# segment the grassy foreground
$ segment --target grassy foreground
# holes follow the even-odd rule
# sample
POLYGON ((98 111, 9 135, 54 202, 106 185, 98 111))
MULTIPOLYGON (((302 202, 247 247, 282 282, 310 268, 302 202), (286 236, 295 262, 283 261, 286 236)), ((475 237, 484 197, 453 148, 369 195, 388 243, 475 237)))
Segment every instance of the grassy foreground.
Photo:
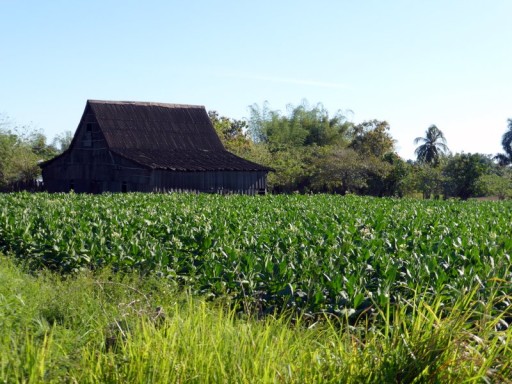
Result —
POLYGON ((378 382, 512 382, 512 327, 507 327, 503 316, 488 316, 499 301, 511 300, 507 295, 492 294, 486 303, 477 301, 472 290, 447 309, 441 298, 426 303, 418 294, 406 305, 377 312, 380 321, 348 325, 341 319, 330 318, 313 324, 284 317, 259 319, 243 318, 228 309, 230 304, 219 300, 208 302, 176 291, 165 280, 98 272, 84 272, 68 278, 52 273, 26 274, 4 256, 0 260, 0 382, 11 383, 118 383, 195 383, 224 382, 228 383, 323 382, 343 383, 378 382))

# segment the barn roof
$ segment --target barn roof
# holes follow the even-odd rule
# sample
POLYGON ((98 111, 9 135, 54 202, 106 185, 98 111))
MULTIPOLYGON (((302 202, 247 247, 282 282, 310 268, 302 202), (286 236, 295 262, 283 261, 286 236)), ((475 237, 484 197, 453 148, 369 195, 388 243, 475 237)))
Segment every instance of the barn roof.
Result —
POLYGON ((99 124, 101 130, 111 149, 163 150, 180 151, 186 150, 217 151, 225 150, 212 125, 204 106, 137 102, 106 101, 88 100, 87 104, 91 108, 99 124))
POLYGON ((145 166, 155 169, 163 169, 185 171, 229 170, 240 171, 267 171, 271 169, 239 157, 227 151, 220 140, 211 122, 204 106, 142 102, 88 100, 84 114, 93 113, 111 151, 119 155, 145 166))

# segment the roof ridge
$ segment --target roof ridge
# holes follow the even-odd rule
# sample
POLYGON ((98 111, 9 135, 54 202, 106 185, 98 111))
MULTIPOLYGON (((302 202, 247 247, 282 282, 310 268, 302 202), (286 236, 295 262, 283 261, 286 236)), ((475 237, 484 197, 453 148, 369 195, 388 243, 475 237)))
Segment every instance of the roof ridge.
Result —
POLYGON ((201 108, 205 109, 205 105, 183 104, 166 103, 156 102, 150 102, 132 101, 110 100, 106 100, 88 99, 86 103, 95 104, 101 104, 124 105, 147 106, 154 106, 170 108, 201 108))

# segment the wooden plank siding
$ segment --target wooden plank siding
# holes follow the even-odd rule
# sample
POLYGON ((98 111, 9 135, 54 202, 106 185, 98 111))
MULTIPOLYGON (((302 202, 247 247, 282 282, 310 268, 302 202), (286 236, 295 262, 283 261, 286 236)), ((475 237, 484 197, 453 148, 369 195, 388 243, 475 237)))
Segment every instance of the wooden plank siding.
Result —
POLYGON ((68 151, 41 165, 45 188, 50 192, 66 192, 71 190, 88 193, 141 191, 152 192, 188 191, 187 192, 259 194, 266 192, 266 176, 270 169, 234 155, 224 149, 203 107, 152 103, 88 101, 68 151))
POLYGON ((266 193, 266 172, 260 172, 222 171, 186 172, 180 171, 174 172, 155 170, 152 175, 151 184, 153 191, 171 191, 182 190, 195 192, 216 193, 224 194, 229 193, 250 194, 250 195, 266 193))

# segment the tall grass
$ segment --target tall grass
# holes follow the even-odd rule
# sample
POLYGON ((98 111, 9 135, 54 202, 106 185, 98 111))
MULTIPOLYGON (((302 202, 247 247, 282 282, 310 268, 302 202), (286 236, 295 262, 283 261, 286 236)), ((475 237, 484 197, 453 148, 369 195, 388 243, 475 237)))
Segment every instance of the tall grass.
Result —
POLYGON ((178 292, 164 280, 98 272, 64 278, 53 273, 24 274, 6 258, 0 258, 0 382, 11 383, 185 383, 293 383, 316 382, 350 383, 401 382, 512 382, 512 330, 510 326, 510 298, 500 281, 490 281, 488 300, 484 302, 477 300, 476 290, 468 291, 448 307, 441 296, 433 297, 419 293, 399 306, 390 305, 354 322, 330 316, 313 323, 310 319, 286 317, 244 318, 230 309, 230 303, 219 300, 213 302, 178 292), (501 314, 496 315, 496 307, 504 308, 501 314))

